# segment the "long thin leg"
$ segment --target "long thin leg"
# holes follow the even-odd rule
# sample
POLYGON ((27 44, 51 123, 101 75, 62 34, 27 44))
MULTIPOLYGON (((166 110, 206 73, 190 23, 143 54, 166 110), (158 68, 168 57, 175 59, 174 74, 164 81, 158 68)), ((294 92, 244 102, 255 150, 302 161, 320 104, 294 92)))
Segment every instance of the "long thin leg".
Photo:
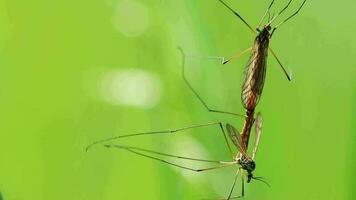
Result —
POLYGON ((288 73, 284 67, 281 62, 278 58, 274 52, 270 47, 269 50, 272 54, 275 59, 276 59, 283 71, 289 81, 291 81, 291 77, 289 73, 288 75, 288 73))
POLYGON ((185 57, 186 57, 182 49, 183 48, 178 47, 178 48, 182 54, 183 59, 183 63, 182 72, 183 79, 187 85, 190 89, 195 95, 203 105, 209 112, 219 113, 233 115, 241 117, 244 117, 244 115, 236 113, 229 112, 225 111, 217 110, 209 108, 209 107, 189 82, 185 75, 185 57))
POLYGON ((244 180, 244 176, 245 175, 241 174, 241 181, 242 179, 241 186, 241 195, 239 196, 232 197, 229 199, 239 199, 244 197, 244 186, 245 188, 244 184, 245 184, 244 180))
MULTIPOLYGON (((201 59, 220 60, 221 62, 222 65, 225 61, 226 63, 226 58, 222 56, 199 56, 189 55, 185 55, 185 57, 193 58, 197 59, 201 59)), ((182 49, 179 47, 178 47, 178 48, 182 49)))
POLYGON ((262 23, 265 18, 265 17, 267 14, 268 12, 269 14, 270 9, 272 6, 274 2, 274 0, 272 0, 272 1, 267 9, 261 19, 257 27, 258 30, 259 28, 260 27, 262 23))
POLYGON ((269 17, 271 17, 270 12, 269 10, 268 12, 268 20, 269 22, 271 18, 269 17))
POLYGON ((194 125, 182 128, 171 130, 156 131, 137 133, 133 134, 129 134, 117 136, 112 137, 100 140, 98 140, 90 144, 86 147, 86 151, 87 151, 94 145, 111 141, 124 138, 131 137, 149 135, 164 134, 173 133, 185 130, 201 127, 202 127, 221 124, 219 123, 221 122, 212 122, 214 123, 210 123, 204 124, 194 125))
POLYGON ((110 148, 115 148, 128 150, 132 150, 136 152, 140 151, 158 155, 167 157, 171 157, 179 159, 195 161, 199 162, 203 162, 221 164, 236 164, 236 161, 225 161, 211 160, 194 158, 183 156, 174 155, 156 151, 151 150, 138 147, 129 146, 113 144, 108 144, 103 146, 110 148))
POLYGON ((270 22, 268 22, 268 24, 266 25, 268 25, 272 24, 275 19, 287 9, 292 1, 293 0, 289 0, 289 1, 285 7, 275 16, 274 16, 270 22))
POLYGON ((299 7, 297 11, 287 18, 275 26, 271 34, 272 35, 275 30, 281 25, 289 20, 297 14, 301 9, 304 5, 306 1, 307 0, 304 0, 300 7, 299 7))
MULTIPOLYGON (((236 164, 236 162, 225 162, 221 161, 220 163, 224 163, 217 166, 206 168, 195 169, 195 168, 188 167, 171 162, 160 158, 155 157, 142 153, 139 152, 135 150, 132 150, 135 148, 130 147, 115 145, 104 145, 109 148, 114 147, 121 148, 119 149, 124 149, 132 153, 148 158, 159 161, 163 163, 167 164, 180 168, 187 170, 196 172, 200 172, 217 169, 227 167, 236 164)), ((202 160, 196 159, 194 160, 199 161, 201 161, 202 160)), ((142 151, 142 149, 139 150, 142 151)), ((160 152, 159 154, 161 154, 160 152)))
POLYGON ((228 141, 226 134, 222 125, 222 123, 219 123, 219 126, 224 137, 225 142, 233 159, 234 159, 235 154, 233 152, 229 142, 228 141))
POLYGON ((226 200, 230 200, 231 198, 231 196, 232 194, 237 181, 238 176, 241 170, 241 168, 239 168, 235 175, 234 180, 229 193, 228 198, 227 196, 226 200))
POLYGON ((244 197, 244 186, 245 180, 244 182, 244 177, 242 174, 241 178, 242 176, 242 185, 241 196, 237 198, 241 198, 244 197))
POLYGON ((239 57, 248 52, 251 51, 252 47, 249 47, 249 48, 237 53, 231 57, 227 60, 222 63, 225 64, 226 64, 232 60, 239 57))
POLYGON ((257 33, 256 32, 243 18, 235 11, 223 1, 221 0, 219 0, 222 4, 237 16, 253 33, 257 33))
POLYGON ((221 122, 212 122, 214 123, 210 123, 204 124, 194 125, 186 127, 173 130, 154 131, 150 132, 145 132, 132 134, 122 135, 95 141, 87 146, 86 148, 86 152, 93 146, 99 144, 111 141, 129 137, 141 136, 148 135, 166 134, 170 134, 186 130, 191 129, 197 128, 210 126, 215 125, 219 125, 220 128, 227 146, 232 157, 234 157, 234 154, 229 143, 227 139, 226 134, 224 130, 221 122))

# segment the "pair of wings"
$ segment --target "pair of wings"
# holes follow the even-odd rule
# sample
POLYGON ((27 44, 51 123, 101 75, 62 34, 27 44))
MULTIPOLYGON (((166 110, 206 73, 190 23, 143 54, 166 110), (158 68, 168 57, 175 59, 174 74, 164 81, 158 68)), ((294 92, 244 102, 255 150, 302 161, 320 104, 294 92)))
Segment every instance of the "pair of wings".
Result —
MULTIPOLYGON (((246 144, 243 143, 239 132, 236 128, 229 124, 226 125, 226 126, 228 134, 229 134, 230 138, 235 145, 238 149, 241 154, 247 157, 248 157, 247 152, 246 144)), ((259 142, 261 133, 262 123, 262 117, 261 113, 258 113, 257 116, 255 123, 255 136, 254 145, 252 153, 252 159, 255 160, 255 158, 259 142)))

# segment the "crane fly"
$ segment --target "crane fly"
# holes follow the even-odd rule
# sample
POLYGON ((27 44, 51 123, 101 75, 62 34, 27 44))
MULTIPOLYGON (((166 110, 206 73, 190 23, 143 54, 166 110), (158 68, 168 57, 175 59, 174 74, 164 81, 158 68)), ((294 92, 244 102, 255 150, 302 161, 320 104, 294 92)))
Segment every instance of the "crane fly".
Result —
MULTIPOLYGON (((233 143, 237 148, 239 152, 235 158, 236 163, 240 166, 236 173, 232 186, 228 195, 227 200, 234 198, 239 198, 244 196, 244 175, 240 175, 242 180, 241 183, 242 188, 241 191, 241 195, 237 197, 231 197, 236 184, 237 180, 239 174, 245 172, 247 173, 247 183, 249 183, 252 179, 261 181, 265 183, 269 186, 269 184, 260 177, 254 177, 252 172, 254 171, 256 167, 255 158, 260 138, 262 126, 262 116, 260 112, 257 115, 255 127, 255 138, 254 145, 252 153, 252 156, 249 156, 247 152, 248 141, 247 139, 247 143, 242 139, 243 134, 240 134, 236 128, 229 124, 225 125, 230 138, 233 143)), ((245 120, 247 121, 243 126, 252 126, 254 122, 253 115, 251 120, 245 120), (251 124, 248 123, 251 122, 251 124)), ((242 129, 245 130, 245 128, 242 129)))
POLYGON ((88 151, 95 145, 102 144, 108 148, 115 148, 125 150, 131 153, 154 160, 186 170, 197 172, 202 172, 232 166, 238 166, 233 182, 232 186, 226 199, 230 199, 242 197, 244 196, 244 175, 242 175, 242 194, 237 197, 232 197, 233 191, 235 187, 239 174, 243 173, 247 173, 247 182, 249 183, 252 179, 261 181, 267 184, 261 177, 254 177, 253 172, 256 166, 255 162, 255 158, 260 138, 262 125, 262 116, 258 112, 255 125, 255 138, 253 150, 251 156, 247 154, 247 144, 243 142, 241 136, 236 128, 230 124, 226 124, 224 129, 222 122, 216 122, 198 125, 194 125, 173 130, 169 130, 146 132, 123 135, 118 136, 96 141, 90 144, 86 147, 86 151, 88 151), (218 126, 220 129, 226 144, 232 156, 232 160, 226 161, 204 159, 170 154, 133 146, 129 146, 118 144, 107 144, 110 142, 121 139, 140 136, 164 134, 176 134, 185 130, 199 128, 208 126, 218 126), (214 164, 214 166, 206 168, 194 168, 175 163, 161 158, 162 157, 172 157, 178 159, 214 164), (229 137, 231 141, 236 147, 239 153, 234 154, 228 140, 229 137), (227 130, 228 136, 227 138, 225 130, 227 130))
POLYGON ((274 52, 269 46, 269 42, 278 27, 288 21, 298 13, 305 4, 306 0, 304 0, 300 6, 297 11, 278 24, 272 28, 272 24, 289 6, 292 1, 293 0, 289 0, 285 7, 273 17, 264 25, 262 29, 259 28, 261 24, 264 20, 267 14, 269 14, 271 8, 275 0, 272 1, 260 21, 260 22, 255 31, 241 16, 222 0, 218 0, 222 4, 236 16, 254 33, 257 34, 253 46, 243 51, 238 53, 227 60, 223 64, 227 63, 233 59, 240 56, 245 53, 251 51, 250 58, 246 66, 245 73, 245 77, 242 86, 241 100, 245 109, 250 110, 255 108, 261 96, 264 84, 266 71, 266 67, 268 52, 269 51, 277 61, 289 81, 291 80, 291 76, 287 72, 283 65, 274 52))
MULTIPOLYGON (((272 23, 288 8, 292 1, 293 0, 289 0, 282 10, 273 17, 261 28, 259 28, 266 17, 270 12, 270 10, 275 0, 270 3, 266 11, 262 17, 255 31, 247 22, 245 19, 222 0, 218 1, 229 10, 243 22, 253 33, 257 34, 254 41, 253 46, 239 53, 222 62, 226 64, 230 61, 246 53, 251 51, 250 57, 245 68, 244 78, 241 93, 241 100, 247 114, 245 115, 237 113, 213 109, 208 106, 208 105, 188 81, 185 75, 185 70, 183 66, 183 78, 186 83, 205 108, 210 112, 234 115, 241 117, 246 117, 254 113, 254 110, 258 103, 262 93, 264 85, 266 72, 266 68, 268 52, 271 52, 272 56, 275 58, 289 81, 291 80, 291 77, 273 50, 269 46, 269 42, 278 27, 285 23, 298 14, 307 0, 304 0, 297 10, 297 11, 276 25, 272 29, 272 23)), ((184 60, 185 56, 181 48, 179 48, 183 55, 184 60)))

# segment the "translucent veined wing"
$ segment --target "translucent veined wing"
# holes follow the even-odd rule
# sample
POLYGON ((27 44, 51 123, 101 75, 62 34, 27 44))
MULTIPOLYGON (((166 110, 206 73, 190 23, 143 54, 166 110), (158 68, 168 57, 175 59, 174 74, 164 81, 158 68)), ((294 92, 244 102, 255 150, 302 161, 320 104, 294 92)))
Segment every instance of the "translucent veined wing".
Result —
POLYGON ((244 74, 244 78, 242 86, 241 99, 243 106, 247 109, 251 109, 255 108, 258 103, 263 90, 265 79, 268 48, 268 44, 262 43, 256 38, 254 44, 252 48, 250 57, 245 68, 244 74))
POLYGON ((255 157, 257 150, 260 138, 262 126, 262 116, 260 112, 257 115, 257 117, 255 123, 255 137, 253 150, 252 154, 252 158, 254 161, 255 157))
POLYGON ((236 128, 229 124, 226 125, 226 126, 228 134, 229 134, 230 138, 235 145, 238 149, 240 153, 241 153, 245 156, 247 156, 246 149, 245 145, 243 145, 240 134, 236 128))

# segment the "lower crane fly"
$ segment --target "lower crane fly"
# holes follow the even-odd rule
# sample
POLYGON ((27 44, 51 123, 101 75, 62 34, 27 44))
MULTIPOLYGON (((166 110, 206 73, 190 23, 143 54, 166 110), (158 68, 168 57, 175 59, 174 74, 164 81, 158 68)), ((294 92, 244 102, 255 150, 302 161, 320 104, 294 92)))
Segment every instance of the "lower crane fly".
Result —
MULTIPOLYGON (((247 178, 247 184, 253 179, 269 184, 260 177, 254 177, 253 173, 256 167, 255 158, 259 143, 262 126, 262 117, 261 113, 258 113, 256 118, 255 127, 255 137, 253 149, 251 156, 247 153, 247 143, 243 142, 241 135, 235 127, 227 123, 224 130, 223 124, 219 122, 196 125, 173 130, 168 130, 147 132, 123 135, 118 136, 96 141, 86 147, 87 153, 91 147, 95 145, 102 144, 108 148, 115 148, 125 150, 134 154, 155 160, 163 163, 194 172, 200 172, 232 166, 238 166, 231 188, 227 197, 226 200, 244 197, 244 183, 245 175, 247 178), (131 146, 127 146, 118 144, 104 144, 106 143, 125 138, 148 135, 165 134, 172 134, 191 129, 209 126, 213 126, 214 125, 219 126, 224 138, 226 144, 232 156, 232 161, 225 161, 211 160, 174 155, 143 148, 131 146), (165 157, 172 157, 178 159, 209 163, 214 163, 215 166, 207 168, 194 168, 175 163, 152 155, 157 155, 165 157), (241 180, 242 178, 241 186, 242 188, 240 196, 234 197, 232 196, 238 177, 241 173, 241 180), (239 153, 234 154, 227 138, 225 130, 226 130, 231 141, 236 147, 239 153)), ((253 126, 247 123, 246 122, 244 126, 253 126)), ((254 120, 249 120, 253 123, 254 123, 254 120)))

